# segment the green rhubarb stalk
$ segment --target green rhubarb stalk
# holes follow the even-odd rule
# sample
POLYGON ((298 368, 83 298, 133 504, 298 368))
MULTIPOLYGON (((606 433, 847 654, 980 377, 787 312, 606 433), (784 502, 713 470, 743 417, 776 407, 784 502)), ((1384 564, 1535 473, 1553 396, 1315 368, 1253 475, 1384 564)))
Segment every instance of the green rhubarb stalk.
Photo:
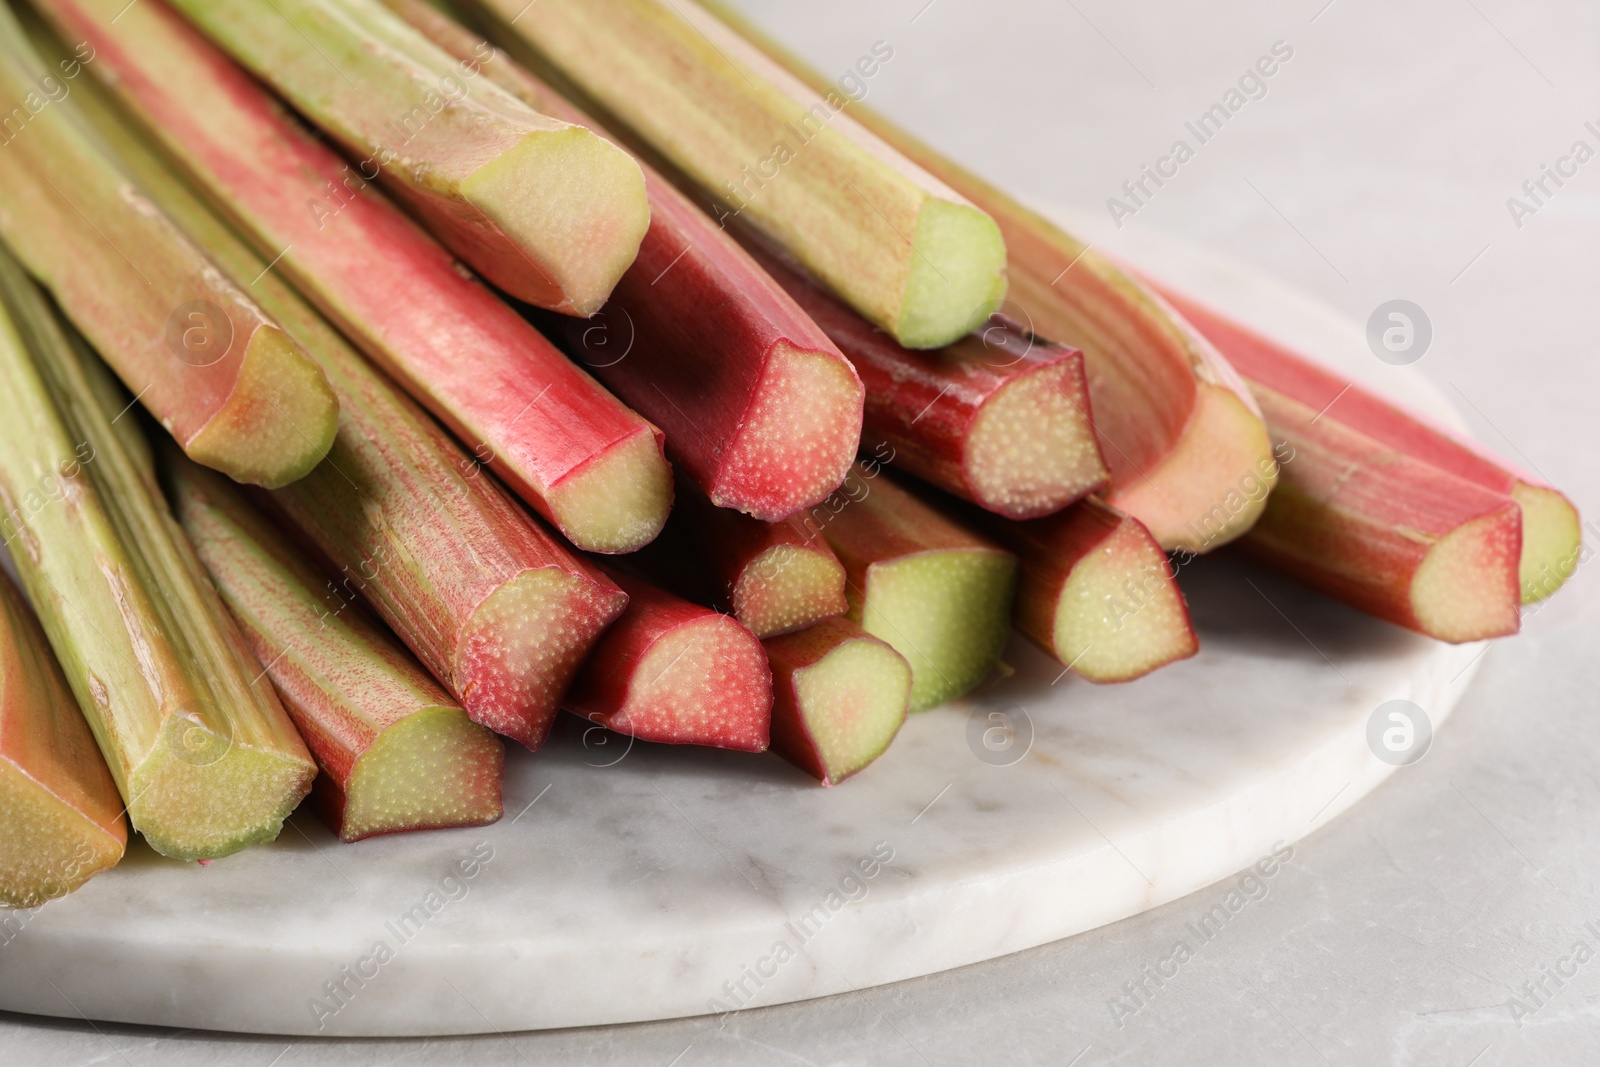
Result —
POLYGON ((489 824, 502 816, 503 748, 490 730, 474 723, 429 674, 357 606, 330 611, 323 576, 226 482, 175 455, 166 474, 179 520, 258 659, 267 665, 267 673, 321 769, 314 792, 321 816, 346 843, 381 833, 489 824))
MULTIPOLYGON (((951 343, 996 311, 1005 295, 1005 245, 992 218, 842 113, 846 100, 836 91, 819 96, 690 0, 479 0, 497 18, 497 37, 516 36, 587 98, 583 106, 619 135, 628 131, 694 183, 784 248, 845 301, 908 348, 932 348, 951 343)), ((880 44, 873 64, 893 55, 880 44)))
POLYGON ((912 665, 911 712, 925 710, 969 691, 996 665, 1010 629, 1010 614, 1018 577, 1017 557, 975 534, 889 480, 876 466, 858 462, 837 494, 807 514, 805 521, 820 530, 845 568, 851 620, 898 651, 912 665))
POLYGON ((35 907, 78 888, 92 876, 117 864, 124 851, 127 834, 118 791, 36 618, 6 576, 0 574, 0 809, 6 816, 0 823, 0 907, 35 907))
POLYGON ((300 478, 323 458, 335 431, 338 404, 318 368, 258 307, 243 288, 220 277, 205 256, 164 217, 75 124, 62 104, 82 68, 70 59, 50 67, 34 52, 10 8, 0 6, 0 104, 5 142, 0 148, 0 234, 146 407, 195 460, 240 480, 274 487, 300 478))
POLYGON ((479 79, 477 64, 456 61, 374 0, 176 0, 173 5, 239 61, 361 160, 364 176, 380 175, 384 185, 407 202, 444 243, 506 292, 540 306, 585 317, 597 311, 634 258, 650 220, 641 170, 630 156, 591 131, 541 114, 485 79, 479 79))
POLYGON ((316 766, 137 458, 131 457, 103 409, 60 320, 8 252, 0 252, 0 293, 5 313, 0 332, 0 497, 6 509, 4 530, 20 575, 121 794, 133 825, 158 852, 180 858, 216 858, 277 835, 283 820, 310 789, 316 766), (59 498, 47 491, 60 478, 59 498))
POLYGON ((560 698, 598 635, 624 610, 626 595, 571 556, 556 538, 513 502, 481 466, 366 361, 157 159, 96 88, 84 85, 72 103, 171 217, 210 252, 220 267, 235 279, 256 278, 255 292, 287 331, 320 361, 339 396, 341 427, 327 460, 305 478, 272 494, 272 500, 340 572, 333 595, 337 604, 364 596, 475 721, 535 748, 547 735, 560 698))

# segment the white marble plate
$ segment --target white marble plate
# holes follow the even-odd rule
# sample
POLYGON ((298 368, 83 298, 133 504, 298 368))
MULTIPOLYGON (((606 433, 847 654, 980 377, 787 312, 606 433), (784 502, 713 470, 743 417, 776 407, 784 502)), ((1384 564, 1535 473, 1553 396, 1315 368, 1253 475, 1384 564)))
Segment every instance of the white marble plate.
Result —
MULTIPOLYGON (((804 999, 918 976, 1028 948, 1115 921, 1229 877, 1341 814, 1395 770, 1368 750, 1366 722, 1379 703, 1409 698, 1441 724, 1472 675, 1483 646, 1448 647, 1368 619, 1232 559, 1205 559, 1182 576, 1204 647, 1199 657, 1125 687, 1084 684, 1020 639, 1005 654, 1015 673, 954 704, 914 717, 886 756, 858 778, 826 791, 776 757, 668 749, 589 734, 573 719, 543 753, 509 755, 505 817, 498 826, 338 844, 311 815, 296 816, 277 842, 206 866, 169 861, 134 843, 122 865, 71 897, 0 922, 0 1009, 192 1028, 321 1035, 426 1035, 604 1024, 682 1016, 804 999), (1009 716, 1014 747, 980 760, 991 711, 1009 716)), ((1112 241, 1120 253, 1356 374, 1392 372, 1368 353, 1358 328, 1257 278, 1164 242, 1112 241)), ((1387 388, 1438 415, 1455 417, 1415 373, 1388 373, 1387 388)))

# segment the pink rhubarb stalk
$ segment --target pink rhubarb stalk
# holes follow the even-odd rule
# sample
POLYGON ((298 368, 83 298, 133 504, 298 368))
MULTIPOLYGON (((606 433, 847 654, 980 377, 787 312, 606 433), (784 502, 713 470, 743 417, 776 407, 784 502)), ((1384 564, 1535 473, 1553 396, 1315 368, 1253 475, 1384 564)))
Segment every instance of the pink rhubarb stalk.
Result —
POLYGON ((435 414, 517 493, 580 547, 606 552, 632 551, 656 536, 670 507, 671 477, 657 430, 583 373, 368 183, 368 179, 292 120, 267 92, 164 4, 150 1, 129 6, 117 0, 40 0, 40 6, 66 39, 89 41, 99 54, 91 68, 227 218, 238 225, 276 272, 282 272, 367 354, 435 414))
POLYGON ((1250 383, 1297 400, 1391 448, 1516 501, 1522 510, 1523 526, 1519 576, 1523 603, 1538 601, 1554 592, 1575 571, 1582 544, 1579 513, 1568 497, 1535 476, 1521 471, 1481 446, 1404 409, 1194 301, 1164 290, 1164 295, 1213 342, 1250 383))
POLYGON ((836 617, 804 630, 763 641, 773 673, 772 749, 829 787, 865 768, 885 751, 905 721, 912 684, 912 669, 892 647, 845 619, 836 617))
POLYGON ((476 721, 533 748, 543 743, 558 709, 557 702, 596 636, 620 614, 627 599, 620 590, 570 554, 560 541, 523 510, 432 420, 356 353, 342 337, 168 171, 95 92, 82 92, 75 103, 173 219, 209 250, 221 269, 236 278, 257 280, 253 288, 293 337, 320 361, 340 398, 340 427, 327 460, 301 481, 272 494, 272 504, 295 524, 338 573, 326 604, 335 616, 359 597, 369 602, 476 721))
POLYGON ((149 411, 194 459, 244 481, 275 487, 306 474, 326 453, 336 425, 336 400, 316 366, 255 303, 247 289, 218 276, 203 251, 187 240, 76 124, 63 103, 85 67, 97 59, 90 44, 50 65, 35 51, 10 7, 0 7, 0 189, 0 234, 149 411))
POLYGON ((72 892, 94 875, 115 865, 123 855, 127 839, 122 800, 38 621, 6 575, 0 573, 0 809, 6 816, 0 823, 0 907, 36 907, 53 898, 72 892))
POLYGON ((654 742, 698 745, 755 752, 768 748, 773 695, 772 677, 760 642, 734 619, 670 594, 640 579, 614 569, 609 575, 629 594, 629 607, 595 647, 562 703, 569 710, 619 733, 654 742))
MULTIPOLYGON (((674 462, 717 504, 772 522, 822 501, 841 482, 855 454, 861 433, 863 388, 853 369, 816 325, 718 225, 647 165, 645 171, 652 219, 636 259, 595 321, 560 320, 548 324, 576 358, 621 398, 664 430, 674 462)), ((482 64, 486 75, 531 107, 565 121, 598 129, 592 120, 543 82, 423 0, 384 0, 434 42, 463 62, 491 54, 482 64)))
POLYGON ((1056 511, 1105 485, 1108 474, 1095 434, 1081 352, 1032 337, 996 315, 982 330, 942 349, 927 352, 907 350, 770 251, 752 243, 759 261, 791 294, 855 366, 867 389, 863 439, 878 452, 891 448, 899 467, 986 509, 1014 518, 1028 518, 1056 511))

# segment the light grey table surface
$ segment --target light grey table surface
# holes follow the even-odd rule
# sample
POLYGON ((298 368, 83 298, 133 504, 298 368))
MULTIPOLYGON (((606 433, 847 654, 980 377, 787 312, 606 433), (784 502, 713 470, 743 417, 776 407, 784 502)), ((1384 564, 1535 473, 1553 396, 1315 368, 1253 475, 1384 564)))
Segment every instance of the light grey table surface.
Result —
MULTIPOLYGON (((1214 3, 986 0, 741 0, 750 15, 825 71, 842 73, 881 39, 895 54, 868 83, 868 101, 1019 195, 1097 211, 1169 147, 1279 40, 1294 53, 1250 101, 1123 224, 1163 230, 1269 273, 1364 321, 1380 303, 1403 296, 1427 310, 1436 336, 1419 368, 1447 391, 1483 439, 1570 490, 1586 513, 1600 517, 1600 419, 1583 413, 1600 393, 1600 158, 1589 162, 1518 223, 1506 201, 1581 140, 1600 151, 1600 9, 1590 0, 1230 0, 1214 3)), ((222 1035, 0 1014, 0 1063, 303 1067, 310 1064, 593 1063, 699 1067, 710 1064, 1431 1064, 1467 1066, 1600 1063, 1600 956, 1557 983, 1545 977, 1581 938, 1600 953, 1600 895, 1600 724, 1600 622, 1595 573, 1586 566, 1563 593, 1487 654, 1478 682, 1428 755, 1304 844, 1268 895, 1120 1026, 1107 1002, 1211 903, 1204 893, 1065 942, 895 986, 715 1019, 426 1041, 317 1041, 222 1035), (1523 985, 1545 982, 1537 1006, 1523 985), (1513 997, 1535 1009, 1515 1018, 1513 997)))

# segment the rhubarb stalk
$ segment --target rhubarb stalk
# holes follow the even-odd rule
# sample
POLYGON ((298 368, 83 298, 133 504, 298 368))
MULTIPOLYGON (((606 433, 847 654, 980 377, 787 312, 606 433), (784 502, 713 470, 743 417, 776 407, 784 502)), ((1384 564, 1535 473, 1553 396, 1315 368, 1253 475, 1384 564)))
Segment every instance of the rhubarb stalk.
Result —
POLYGON ((734 619, 677 597, 627 573, 611 569, 610 575, 630 596, 627 610, 597 644, 563 701, 569 710, 619 733, 654 742, 699 745, 760 753, 768 747, 773 697, 772 676, 760 642, 734 619))
POLYGON ((976 333, 935 352, 915 352, 902 347, 792 267, 758 246, 752 246, 763 266, 781 283, 856 367, 868 391, 862 437, 875 452, 893 454, 899 467, 952 493, 1009 518, 1027 518, 1054 512, 1104 486, 1108 475, 1095 434, 1081 352, 1032 337, 998 315, 976 333))
POLYGON ((1242 543, 1253 554, 1327 594, 1388 621, 1446 641, 1463 642, 1514 633, 1519 629, 1521 514, 1516 501, 1390 447, 1290 397, 1258 385, 1256 395, 1278 442, 1282 473, 1260 520, 1242 543))
POLYGON ((0 811, 7 813, 0 825, 0 907, 35 907, 74 890, 94 875, 115 865, 123 855, 127 834, 118 791, 41 628, 8 577, 0 573, 0 811))
MULTIPOLYGON (((1167 550, 1209 551, 1243 534, 1259 516, 1265 497, 1240 497, 1234 492, 1244 479, 1258 480, 1272 467, 1270 439, 1253 397, 1213 346, 1149 289, 1101 254, 860 103, 840 98, 848 116, 994 218, 1005 240, 1010 290, 1006 308, 1035 334, 1074 346, 1083 351, 1096 426, 1112 481, 1106 501, 1140 519, 1167 550)), ((789 73, 817 91, 826 91, 829 82, 721 3, 711 3, 723 19, 789 73)))
POLYGON ((74 123, 61 104, 93 49, 49 65, 34 51, 10 7, 0 7, 0 98, 6 112, 5 143, 0 154, 0 235, 113 367, 122 380, 193 459, 241 480, 274 487, 301 477, 325 455, 336 426, 336 400, 316 365, 264 314, 243 288, 219 277, 201 250, 185 239, 74 123))
POLYGON ((261 663, 321 769, 312 793, 323 818, 343 842, 400 831, 488 824, 502 815, 503 747, 487 728, 474 724, 439 685, 356 605, 332 612, 326 602, 325 578, 227 484, 178 457, 166 471, 177 516, 249 644, 261 663))
POLYGON ((6 536, 20 575, 121 794, 133 825, 161 853, 180 858, 215 858, 277 835, 283 820, 310 788, 316 767, 269 685, 257 683, 262 673, 141 464, 125 450, 52 309, 7 253, 0 252, 0 427, 0 497, 6 508, 6 536))
POLYGON ((471 55, 453 60, 374 0, 277 0, 269 6, 249 0, 173 0, 175 7, 366 166, 394 196, 406 203, 451 250, 509 294, 542 307, 584 317, 596 312, 633 259, 650 218, 639 168, 627 154, 589 130, 539 113, 491 83, 476 80, 478 65, 471 55))
MULTIPOLYGON (((996 310, 1005 294, 1004 243, 992 219, 842 113, 845 101, 836 90, 819 96, 689 0, 539 0, 488 0, 480 5, 497 15, 503 35, 516 35, 588 97, 588 108, 620 134, 631 133, 722 204, 727 213, 739 214, 787 251, 864 316, 911 348, 938 347, 952 342, 996 310)), ((872 64, 889 59, 893 51, 881 43, 872 64)))
POLYGON ((682 493, 667 534, 675 547, 682 547, 678 570, 692 572, 706 578, 697 592, 708 603, 725 604, 741 624, 763 639, 799 630, 848 611, 844 569, 821 534, 808 528, 802 516, 768 524, 714 505, 694 492, 682 493))
POLYGON ((986 534, 1018 555, 1022 569, 1013 617, 1018 629, 1080 676, 1094 683, 1126 682, 1196 653, 1198 645, 1183 596, 1165 552, 1139 521, 1091 497, 1053 516, 1020 522, 982 516, 970 510, 961 513, 986 534))
POLYGON ((266 91, 170 9, 156 2, 128 6, 118 0, 40 0, 39 5, 66 39, 87 41, 98 51, 93 71, 223 215, 237 225, 274 273, 282 272, 369 356, 445 423, 521 497, 580 547, 603 552, 632 551, 656 536, 670 507, 671 477, 657 431, 565 358, 514 310, 471 275, 351 167, 287 116, 266 91))
POLYGON ((996 664, 1007 636, 1018 567, 1016 556, 962 526, 893 483, 872 465, 858 463, 835 496, 810 514, 846 569, 850 618, 870 634, 888 643, 910 663, 913 676, 910 711, 921 711, 961 695, 980 682, 996 664))
POLYGON ((763 641, 773 671, 772 749, 830 787, 861 770, 883 753, 904 723, 912 690, 912 668, 893 648, 845 619, 831 619, 805 630, 763 641))
MULTIPOLYGON (((856 452, 861 430, 863 389, 855 373, 811 319, 704 213, 646 164, 651 223, 636 259, 595 321, 556 320, 548 325, 577 359, 626 402, 664 430, 675 465, 719 505, 772 522, 824 500, 842 480, 856 452)), ((594 127, 593 121, 543 82, 423 0, 383 0, 431 39, 463 63, 479 59, 487 76, 532 107, 562 120, 594 127)))
POLYGON ((1550 596, 1575 571, 1582 546, 1579 512, 1566 496, 1537 477, 1518 470, 1483 447, 1402 408, 1196 302, 1163 289, 1163 295, 1211 340, 1253 387, 1264 387, 1307 405, 1389 447, 1516 501, 1522 512, 1522 549, 1518 573, 1523 604, 1550 596))
POLYGON ((220 266, 235 278, 255 278, 258 295, 297 340, 321 362, 341 399, 341 426, 327 461, 298 483, 275 492, 271 499, 340 573, 333 590, 335 606, 364 596, 476 721, 533 748, 544 742, 555 716, 559 699, 591 644, 625 607, 625 594, 578 560, 522 509, 442 430, 349 347, 342 337, 197 199, 109 112, 97 92, 84 92, 75 102, 174 220, 210 250, 220 266))

